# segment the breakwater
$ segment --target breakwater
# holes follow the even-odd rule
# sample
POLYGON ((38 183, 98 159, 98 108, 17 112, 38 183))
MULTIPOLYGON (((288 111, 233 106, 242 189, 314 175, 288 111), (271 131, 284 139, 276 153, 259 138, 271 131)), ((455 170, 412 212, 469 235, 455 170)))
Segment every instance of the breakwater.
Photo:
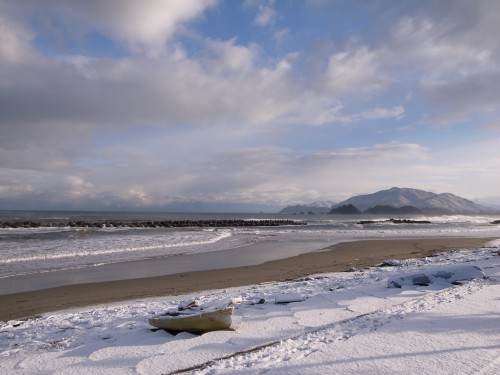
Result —
POLYGON ((223 227, 253 227, 266 226, 264 227, 275 226, 306 225, 305 222, 290 220, 242 220, 244 219, 216 220, 164 220, 142 221, 117 221, 113 220, 88 222, 84 221, 51 222, 33 221, 8 221, 0 222, 0 228, 37 228, 46 227, 101 228, 167 228, 190 227, 214 227, 218 228, 223 227))
POLYGON ((362 220, 356 223, 359 224, 371 224, 384 223, 388 223, 390 222, 396 224, 431 224, 431 221, 425 220, 418 220, 402 219, 398 219, 390 218, 392 219, 382 220, 362 220))

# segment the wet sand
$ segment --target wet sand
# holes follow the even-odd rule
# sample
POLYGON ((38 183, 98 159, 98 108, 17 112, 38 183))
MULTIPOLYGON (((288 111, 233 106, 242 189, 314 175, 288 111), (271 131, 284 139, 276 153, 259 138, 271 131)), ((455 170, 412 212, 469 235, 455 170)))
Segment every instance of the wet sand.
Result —
POLYGON ((388 259, 398 259, 419 258, 454 249, 480 247, 494 238, 438 238, 434 239, 370 240, 338 243, 330 247, 325 251, 311 252, 284 259, 270 261, 260 264, 230 268, 206 270, 151 277, 70 285, 34 291, 3 295, 0 295, 0 321, 25 318, 43 313, 78 307, 82 307, 150 297, 187 294, 207 290, 259 284, 265 282, 292 280, 312 274, 347 271, 352 267, 361 268, 374 266, 388 259))
POLYGON ((261 264, 268 261, 282 259, 309 252, 317 251, 331 245, 327 242, 305 240, 287 241, 269 239, 230 249, 210 252, 176 255, 113 263, 81 268, 14 276, 0 279, 0 295, 10 294, 33 291, 77 284, 83 284, 170 275, 189 272, 230 268, 261 264))

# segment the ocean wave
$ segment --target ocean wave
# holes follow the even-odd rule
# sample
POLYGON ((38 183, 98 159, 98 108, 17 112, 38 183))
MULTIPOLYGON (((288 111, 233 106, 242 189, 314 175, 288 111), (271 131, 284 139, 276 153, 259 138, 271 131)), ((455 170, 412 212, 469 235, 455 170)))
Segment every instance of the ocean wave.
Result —
POLYGON ((493 219, 489 215, 477 216, 451 215, 435 217, 413 216, 406 219, 419 220, 429 219, 432 223, 423 225, 383 223, 374 225, 358 225, 358 221, 367 217, 325 217, 319 215, 307 220, 307 226, 210 228, 81 228, 59 227, 0 229, 0 277, 76 268, 177 255, 210 252, 235 248, 257 241, 323 241, 326 245, 340 241, 376 238, 407 238, 475 236, 482 237, 498 237, 499 227, 489 224, 493 219))
POLYGON ((138 252, 144 253, 149 250, 179 248, 181 253, 183 248, 194 246, 206 245, 215 243, 231 236, 229 229, 209 232, 194 232, 209 234, 204 236, 198 236, 195 234, 186 234, 174 236, 164 236, 138 237, 128 238, 123 241, 121 246, 112 246, 118 242, 113 239, 102 241, 95 239, 88 241, 81 241, 75 240, 74 246, 79 249, 57 252, 54 248, 44 252, 39 250, 32 254, 26 254, 22 256, 13 256, 6 258, 0 260, 0 264, 10 264, 24 262, 30 262, 56 260, 71 258, 100 257, 108 255, 138 252), (140 245, 133 245, 134 242, 140 243, 140 245), (108 246, 111 242, 111 247, 108 246))

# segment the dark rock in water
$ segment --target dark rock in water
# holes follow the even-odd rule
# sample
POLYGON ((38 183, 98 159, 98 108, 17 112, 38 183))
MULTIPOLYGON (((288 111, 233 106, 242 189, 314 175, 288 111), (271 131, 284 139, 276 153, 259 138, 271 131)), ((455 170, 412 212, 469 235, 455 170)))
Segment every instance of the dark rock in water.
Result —
POLYGON ((331 206, 335 203, 327 201, 325 202, 316 202, 309 204, 301 204, 288 206, 277 213, 281 214, 290 215, 301 214, 303 215, 307 213, 308 215, 319 214, 327 214, 330 210, 331 206))
POLYGON ((377 220, 379 221, 373 220, 362 220, 356 223, 359 224, 371 224, 384 223, 388 223, 390 222, 396 224, 430 224, 431 222, 432 221, 424 220, 418 220, 402 219, 398 219, 390 218, 392 219, 384 220, 377 220))
POLYGON ((418 220, 400 219, 394 219, 392 218, 387 221, 389 221, 396 224, 430 224, 431 222, 427 220, 418 220))
POLYGON ((490 223, 492 224, 500 224, 500 220, 495 220, 490 223))
POLYGON ((50 227, 107 228, 121 228, 125 227, 144 228, 162 228, 185 227, 248 227, 271 226, 302 225, 306 225, 305 222, 289 220, 252 220, 234 219, 232 220, 174 220, 152 221, 104 221, 90 222, 80 221, 58 222, 47 223, 28 221, 16 221, 0 222, 0 228, 29 228, 50 227))
POLYGON ((387 221, 383 221, 367 220, 360 220, 362 221, 358 221, 357 224, 362 224, 360 225, 369 224, 382 223, 387 221))

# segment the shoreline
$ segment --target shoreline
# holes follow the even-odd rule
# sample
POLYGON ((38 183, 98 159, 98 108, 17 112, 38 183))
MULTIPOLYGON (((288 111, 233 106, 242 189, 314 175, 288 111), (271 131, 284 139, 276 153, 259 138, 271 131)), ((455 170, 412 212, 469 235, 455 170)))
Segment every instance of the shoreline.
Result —
POLYGON ((71 285, 144 278, 207 270, 215 270, 260 264, 269 261, 292 257, 303 253, 320 251, 334 244, 323 241, 315 241, 311 240, 303 241, 278 241, 266 239, 260 241, 233 248, 216 251, 155 257, 150 258, 102 264, 97 266, 65 269, 6 277, 0 279, 0 295, 14 294, 71 285))
POLYGON ((338 243, 316 252, 310 252, 283 259, 275 260, 255 265, 197 271, 160 276, 70 285, 13 294, 0 295, 0 321, 5 321, 35 316, 43 313, 144 298, 180 295, 210 290, 252 285, 268 282, 291 280, 315 274, 347 271, 352 267, 360 269, 377 265, 388 259, 399 259, 420 258, 455 249, 480 247, 497 238, 453 238, 377 239, 338 243))

